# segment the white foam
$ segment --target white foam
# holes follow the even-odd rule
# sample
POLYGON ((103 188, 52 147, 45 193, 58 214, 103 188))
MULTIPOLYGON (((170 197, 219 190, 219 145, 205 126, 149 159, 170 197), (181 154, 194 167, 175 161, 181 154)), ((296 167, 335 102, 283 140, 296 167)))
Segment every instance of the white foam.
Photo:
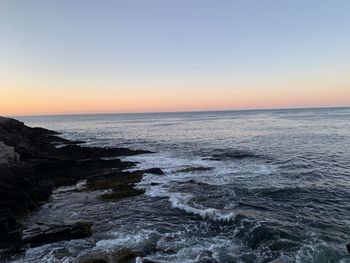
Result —
POLYGON ((116 232, 111 233, 112 236, 111 239, 106 239, 98 241, 95 246, 94 250, 114 250, 124 248, 126 247, 131 248, 136 248, 137 246, 141 246, 147 243, 146 241, 150 239, 152 235, 157 233, 156 231, 142 230, 141 231, 137 233, 124 231, 116 232))
POLYGON ((232 260, 232 262, 237 262, 238 256, 239 246, 240 245, 220 235, 213 237, 208 238, 204 237, 199 237, 189 238, 185 231, 176 238, 175 242, 170 244, 161 240, 159 242, 156 246, 165 251, 169 249, 177 252, 173 254, 156 253, 148 258, 150 259, 159 262, 184 263, 183 262, 189 263, 202 262, 202 261, 206 262, 206 259, 211 262, 213 260, 207 257, 211 254, 212 258, 218 262, 222 262, 222 255, 229 256, 232 260))
POLYGON ((75 240, 65 241, 54 243, 32 248, 28 248, 25 253, 25 256, 19 259, 11 262, 14 263, 31 263, 35 262, 42 263, 55 263, 59 262, 64 263, 71 263, 76 262, 76 258, 84 251, 90 251, 93 245, 93 243, 89 241, 79 239, 81 240, 75 240), (62 257, 62 253, 63 251, 66 255, 62 257))
POLYGON ((77 182, 75 188, 76 186, 76 189, 80 190, 85 188, 87 183, 87 182, 86 178, 85 180, 80 180, 82 181, 77 182))
POLYGON ((306 241, 304 245, 298 250, 295 257, 295 261, 296 263, 309 262, 318 262, 318 259, 323 257, 322 252, 325 248, 329 247, 329 244, 328 244, 317 236, 314 232, 310 233, 311 237, 311 239, 306 241))
MULTIPOLYGON (((145 175, 142 181, 136 185, 139 189, 144 189, 147 196, 154 197, 168 198, 173 208, 180 209, 188 213, 198 215, 205 219, 209 219, 217 221, 229 221, 235 219, 235 213, 231 211, 234 209, 235 205, 231 203, 224 210, 191 203, 192 194, 184 191, 192 191, 187 189, 183 191, 179 190, 178 183, 185 183, 190 180, 199 183, 203 183, 214 186, 232 184, 238 179, 254 178, 263 175, 268 175, 274 172, 274 168, 271 164, 241 161, 232 162, 204 160, 199 157, 188 158, 187 156, 181 157, 168 153, 157 153, 155 154, 149 154, 133 156, 124 158, 124 160, 137 162, 137 165, 132 170, 153 168, 154 167, 160 167, 166 174, 161 176, 149 174, 145 175), (214 169, 194 172, 187 172, 182 169, 189 167, 210 167, 214 169)), ((231 190, 230 194, 234 194, 231 190)))
POLYGON ((198 207, 196 207, 189 205, 189 201, 191 196, 187 196, 175 194, 174 194, 170 196, 169 200, 171 203, 172 207, 186 211, 187 213, 191 213, 197 215, 198 215, 205 219, 210 219, 216 221, 229 221, 234 219, 236 215, 232 212, 228 212, 217 210, 219 209, 212 208, 208 208, 198 205, 198 207))

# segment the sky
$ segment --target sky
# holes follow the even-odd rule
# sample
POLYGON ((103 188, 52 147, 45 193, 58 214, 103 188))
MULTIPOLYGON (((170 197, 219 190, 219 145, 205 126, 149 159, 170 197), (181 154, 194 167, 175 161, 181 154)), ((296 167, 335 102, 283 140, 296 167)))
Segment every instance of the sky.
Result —
POLYGON ((61 0, 57 1, 35 0, 0 0, 0 115, 30 115, 92 113, 179 111, 309 107, 327 107, 350 106, 350 0, 137 0, 61 0))

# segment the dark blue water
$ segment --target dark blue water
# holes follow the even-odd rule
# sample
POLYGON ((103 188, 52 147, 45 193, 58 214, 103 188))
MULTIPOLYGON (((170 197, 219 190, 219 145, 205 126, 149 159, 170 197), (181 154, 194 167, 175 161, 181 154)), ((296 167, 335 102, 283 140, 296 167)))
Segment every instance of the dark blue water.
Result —
POLYGON ((73 262, 78 257, 90 251, 118 250, 125 247, 138 250, 149 251, 147 258, 161 262, 266 262, 283 254, 288 256, 295 262, 350 262, 345 246, 350 240, 350 108, 317 109, 172 113, 62 116, 46 117, 25 117, 19 118, 31 126, 40 126, 60 131, 68 138, 86 140, 89 145, 104 146, 118 146, 153 150, 155 154, 124 158, 139 162, 138 168, 159 167, 166 172, 165 176, 147 175, 138 187, 146 189, 145 195, 112 203, 105 203, 96 198, 97 193, 80 193, 63 188, 55 192, 53 200, 30 218, 28 222, 39 220, 57 222, 82 219, 94 222, 94 234, 92 239, 62 242, 28 250, 21 262, 73 262))

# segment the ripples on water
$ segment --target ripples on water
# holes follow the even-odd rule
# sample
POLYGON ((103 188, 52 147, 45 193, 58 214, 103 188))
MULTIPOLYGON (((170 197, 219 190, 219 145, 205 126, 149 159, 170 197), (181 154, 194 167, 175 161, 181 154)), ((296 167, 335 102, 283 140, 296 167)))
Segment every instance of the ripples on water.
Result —
POLYGON ((113 203, 99 201, 93 193, 81 193, 57 190, 52 201, 27 220, 29 225, 31 221, 60 222, 67 220, 88 220, 94 222, 94 232, 93 239, 80 240, 56 243, 28 250, 25 256, 18 262, 71 262, 78 256, 93 250, 112 250, 126 247, 151 252, 147 258, 161 262, 266 262, 282 254, 288 255, 296 262, 350 262, 345 246, 350 240, 350 108, 331 109, 175 113, 65 116, 45 117, 26 117, 20 118, 31 126, 41 126, 63 132, 66 138, 83 139, 93 146, 119 146, 152 150, 158 153, 129 157, 124 159, 139 162, 137 168, 160 167, 166 172, 165 176, 147 175, 137 187, 146 189, 145 195, 113 203))

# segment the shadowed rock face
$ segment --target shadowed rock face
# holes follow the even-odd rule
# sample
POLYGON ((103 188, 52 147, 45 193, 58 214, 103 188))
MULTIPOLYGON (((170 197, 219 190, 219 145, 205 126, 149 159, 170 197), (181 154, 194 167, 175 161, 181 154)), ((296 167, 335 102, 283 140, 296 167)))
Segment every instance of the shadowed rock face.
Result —
POLYGON ((34 174, 31 166, 22 162, 21 164, 14 166, 0 166, 0 227, 1 231, 0 240, 0 248, 16 245, 21 243, 22 228, 17 219, 19 215, 26 213, 37 206, 39 201, 47 199, 51 194, 51 189, 45 186, 38 180, 34 174))
POLYGON ((148 153, 149 153, 149 151, 137 150, 132 150, 125 148, 110 148, 88 147, 83 147, 79 145, 67 145, 65 146, 57 149, 57 155, 64 159, 94 159, 104 157, 128 156, 133 155, 148 153))
POLYGON ((25 126, 23 122, 20 122, 14 119, 0 117, 0 140, 4 142, 5 145, 14 147, 15 150, 21 157, 24 160, 28 158, 37 158, 48 157, 55 152, 55 147, 50 143, 55 141, 56 136, 58 133, 41 128, 32 128, 25 126))
POLYGON ((91 236, 92 232, 91 231, 91 224, 84 222, 78 222, 71 224, 67 225, 49 226, 32 229, 27 230, 23 232, 23 237, 22 239, 24 244, 32 245, 32 247, 55 242, 63 240, 69 240, 82 238, 91 236))
POLYGON ((44 229, 32 229, 23 231, 20 222, 20 218, 27 214, 51 196, 52 190, 56 187, 74 184, 78 181, 84 179, 88 181, 87 190, 106 189, 112 190, 100 198, 117 200, 123 198, 143 194, 142 190, 134 189, 134 184, 140 181, 144 173, 152 173, 161 175, 163 172, 159 169, 152 169, 130 173, 121 170, 132 167, 134 163, 122 161, 113 157, 148 153, 150 152, 138 150, 136 151, 125 148, 110 148, 84 147, 75 144, 83 142, 71 141, 58 137, 56 132, 40 128, 31 128, 16 120, 0 117, 0 255, 1 260, 1 251, 6 248, 20 247, 25 244, 36 245, 68 239, 85 237, 91 234, 90 227, 82 223, 71 225, 42 227, 44 229), (63 147, 55 148, 55 144, 63 144, 63 147))
POLYGON ((1 140, 0 143, 0 165, 3 164, 11 164, 18 163, 19 161, 19 154, 18 154, 14 151, 14 147, 9 146, 5 145, 1 140))

